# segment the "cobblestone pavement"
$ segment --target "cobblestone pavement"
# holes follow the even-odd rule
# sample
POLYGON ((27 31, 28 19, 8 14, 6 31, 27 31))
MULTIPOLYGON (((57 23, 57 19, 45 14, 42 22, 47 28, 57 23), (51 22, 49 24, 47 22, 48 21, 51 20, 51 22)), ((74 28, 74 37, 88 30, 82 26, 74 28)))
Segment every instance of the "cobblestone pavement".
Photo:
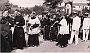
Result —
MULTIPOLYGON (((79 42, 78 45, 73 44, 66 46, 68 47, 62 48, 61 48, 57 46, 56 45, 57 42, 43 41, 42 39, 40 42, 40 46, 36 47, 29 47, 22 49, 24 50, 16 49, 18 50, 14 50, 10 53, 23 53, 24 51, 24 53, 37 52, 88 52, 89 53, 90 51, 90 40, 86 41, 88 42, 82 42, 79 38, 79 42)), ((40 39, 41 39, 41 38, 40 37, 40 39)))

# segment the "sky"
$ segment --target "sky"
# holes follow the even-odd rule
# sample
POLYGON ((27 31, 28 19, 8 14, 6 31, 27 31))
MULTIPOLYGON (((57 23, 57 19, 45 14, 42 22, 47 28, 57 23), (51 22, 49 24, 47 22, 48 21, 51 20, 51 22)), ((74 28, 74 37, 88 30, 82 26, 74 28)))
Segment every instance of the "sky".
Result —
POLYGON ((76 3, 87 3, 89 1, 85 0, 73 0, 75 4, 76 3))
POLYGON ((36 5, 42 5, 44 1, 45 0, 9 0, 10 3, 23 7, 32 7, 36 5))
MULTIPOLYGON (((9 0, 10 3, 23 7, 32 7, 36 5, 42 5, 44 1, 45 0, 9 0)), ((73 3, 82 3, 80 2, 85 3, 88 1, 86 0, 71 0, 75 2, 73 3)), ((64 0, 66 1, 68 0, 64 0)))

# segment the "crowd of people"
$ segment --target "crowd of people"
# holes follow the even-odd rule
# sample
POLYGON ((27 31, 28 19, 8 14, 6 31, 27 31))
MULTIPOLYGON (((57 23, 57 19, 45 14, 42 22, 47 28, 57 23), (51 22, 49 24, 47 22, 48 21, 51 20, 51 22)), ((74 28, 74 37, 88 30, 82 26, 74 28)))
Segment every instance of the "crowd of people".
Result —
POLYGON ((43 13, 40 19, 39 15, 38 17, 34 11, 32 11, 32 13, 26 16, 25 14, 25 16, 17 10, 14 12, 14 16, 11 16, 9 13, 9 11, 6 11, 2 13, 1 11, 0 14, 0 26, 1 30, 0 28, 1 32, 1 52, 10 52, 15 49, 24 49, 24 47, 39 47, 40 43, 39 41, 39 37, 42 33, 43 37, 43 40, 46 41, 51 41, 51 42, 55 41, 57 42, 56 46, 58 46, 62 48, 66 47, 70 44, 75 43, 75 45, 78 45, 78 40, 79 42, 78 38, 79 38, 83 41, 81 42, 84 42, 88 40, 90 40, 90 17, 88 17, 89 13, 85 13, 84 16, 78 16, 80 15, 76 12, 73 12, 73 14, 69 16, 70 15, 64 14, 58 14, 54 13, 54 14, 47 13, 43 13), (28 41, 26 41, 25 36, 28 35, 28 41), (75 36, 75 40, 74 38, 75 36))

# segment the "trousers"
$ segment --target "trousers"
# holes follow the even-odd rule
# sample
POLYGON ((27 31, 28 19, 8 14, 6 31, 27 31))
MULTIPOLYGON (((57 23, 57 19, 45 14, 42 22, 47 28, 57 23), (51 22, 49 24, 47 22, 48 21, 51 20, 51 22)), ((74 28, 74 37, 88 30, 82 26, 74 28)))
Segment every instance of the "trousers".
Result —
POLYGON ((89 30, 90 29, 85 29, 87 30, 83 30, 83 40, 87 41, 88 40, 89 30), (86 38, 85 36, 86 33, 86 38))
POLYGON ((75 45, 79 44, 78 43, 78 39, 79 31, 73 30, 71 33, 71 37, 69 43, 69 44, 73 44, 72 43, 75 35, 75 45))

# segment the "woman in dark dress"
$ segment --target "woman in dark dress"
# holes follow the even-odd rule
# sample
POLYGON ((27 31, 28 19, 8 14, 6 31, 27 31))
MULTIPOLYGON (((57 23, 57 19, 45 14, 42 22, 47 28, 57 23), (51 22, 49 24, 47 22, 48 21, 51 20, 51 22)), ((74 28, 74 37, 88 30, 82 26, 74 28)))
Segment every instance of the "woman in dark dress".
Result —
POLYGON ((20 13, 21 12, 17 12, 17 14, 14 20, 15 27, 13 37, 13 47, 16 47, 18 49, 24 49, 22 48, 26 46, 25 36, 23 26, 25 25, 25 21, 23 17, 20 13))
POLYGON ((0 24, 1 36, 1 52, 11 52, 11 46, 9 40, 9 34, 10 30, 9 27, 9 23, 6 17, 5 16, 3 17, 0 16, 1 20, 0 18, 0 24))
POLYGON ((6 19, 9 23, 9 28, 8 39, 7 40, 9 41, 11 49, 13 50, 12 41, 13 37, 12 39, 13 34, 12 36, 12 31, 11 27, 14 27, 14 19, 13 18, 9 16, 9 12, 7 11, 5 11, 6 15, 7 16, 2 16, 6 18, 6 19))
POLYGON ((56 33, 54 25, 55 21, 55 19, 53 18, 50 19, 51 24, 50 31, 50 41, 54 41, 55 39, 55 31, 56 33))
POLYGON ((50 35, 50 41, 56 41, 57 37, 58 27, 57 23, 58 25, 58 21, 54 18, 58 18, 56 16, 56 14, 54 14, 52 20, 51 18, 51 22, 50 35))

